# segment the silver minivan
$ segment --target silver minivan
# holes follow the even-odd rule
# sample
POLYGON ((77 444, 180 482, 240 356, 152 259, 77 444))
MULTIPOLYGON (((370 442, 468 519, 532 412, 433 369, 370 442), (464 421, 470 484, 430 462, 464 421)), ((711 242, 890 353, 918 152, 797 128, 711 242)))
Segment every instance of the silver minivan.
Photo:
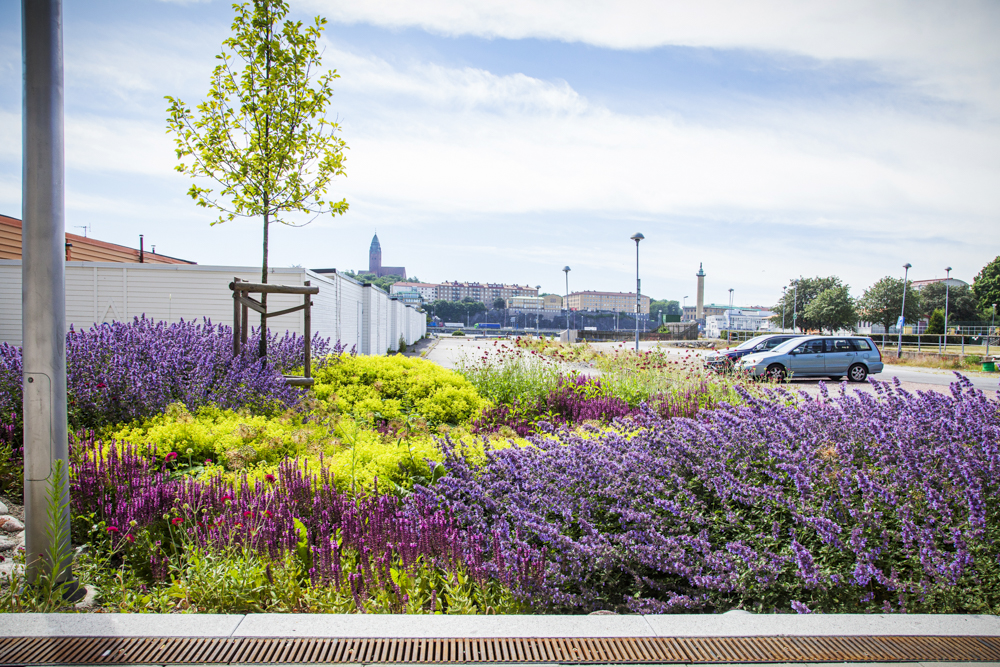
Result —
POLYGON ((879 373, 884 369, 880 352, 871 338, 862 336, 808 336, 787 341, 769 351, 747 355, 737 362, 737 369, 751 376, 781 380, 787 377, 827 377, 838 381, 845 376, 852 382, 863 382, 869 374, 879 373))

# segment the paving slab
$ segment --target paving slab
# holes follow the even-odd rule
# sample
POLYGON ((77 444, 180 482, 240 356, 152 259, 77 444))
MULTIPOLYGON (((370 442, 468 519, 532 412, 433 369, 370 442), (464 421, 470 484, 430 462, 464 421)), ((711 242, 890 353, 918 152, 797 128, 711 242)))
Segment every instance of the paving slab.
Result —
POLYGON ((234 633, 234 637, 359 637, 433 638, 478 637, 486 638, 523 637, 654 637, 654 633, 644 616, 577 616, 509 615, 451 616, 411 615, 249 614, 244 619, 234 633))
POLYGON ((244 616, 239 614, 129 614, 105 613, 71 614, 61 613, 45 614, 39 613, 0 613, 0 637, 228 637, 235 631, 244 616))
POLYGON ((934 614, 899 614, 887 615, 865 614, 812 614, 808 615, 740 614, 729 613, 717 615, 652 615, 644 617, 658 637, 799 636, 1000 636, 1000 617, 980 615, 934 614))

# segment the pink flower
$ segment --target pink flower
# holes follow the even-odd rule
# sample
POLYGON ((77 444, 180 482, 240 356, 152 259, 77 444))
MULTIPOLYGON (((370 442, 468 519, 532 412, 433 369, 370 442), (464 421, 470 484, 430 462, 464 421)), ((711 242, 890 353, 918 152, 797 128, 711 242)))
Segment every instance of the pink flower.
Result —
POLYGON ((233 500, 232 496, 228 495, 224 495, 219 499, 223 502, 231 501, 233 500))
POLYGON ((269 473, 265 475, 265 480, 270 483, 275 483, 276 479, 274 475, 269 473))
POLYGON ((112 526, 108 526, 105 530, 109 533, 118 533, 119 531, 118 527, 112 526))
POLYGON ((177 525, 181 523, 185 520, 181 517, 176 517, 171 520, 172 525, 177 525))
POLYGON ((167 463, 171 462, 177 459, 179 455, 175 452, 170 452, 164 457, 164 461, 167 463))
POLYGON ((125 539, 130 543, 134 543, 135 539, 135 537, 131 534, 126 534, 125 539))

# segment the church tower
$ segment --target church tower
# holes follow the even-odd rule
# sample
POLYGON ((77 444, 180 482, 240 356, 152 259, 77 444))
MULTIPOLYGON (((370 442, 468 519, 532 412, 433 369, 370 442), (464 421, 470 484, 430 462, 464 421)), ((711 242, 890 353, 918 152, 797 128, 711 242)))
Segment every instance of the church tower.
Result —
POLYGON ((370 248, 369 255, 369 272, 375 274, 376 277, 381 277, 382 257, 380 242, 376 233, 373 237, 370 248))

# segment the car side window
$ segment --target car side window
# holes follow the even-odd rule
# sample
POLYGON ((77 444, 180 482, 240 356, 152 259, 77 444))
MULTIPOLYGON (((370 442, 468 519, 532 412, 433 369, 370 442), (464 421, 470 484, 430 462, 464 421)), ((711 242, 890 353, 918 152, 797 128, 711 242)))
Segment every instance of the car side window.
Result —
POLYGON ((871 349, 870 343, 864 339, 851 339, 851 343, 853 344, 855 350, 860 351, 870 351, 871 349))
POLYGON ((775 338, 769 340, 765 342, 765 349, 772 349, 783 342, 788 339, 775 338))
POLYGON ((827 339, 827 351, 835 353, 851 352, 855 351, 850 342, 846 339, 827 339))
POLYGON ((824 353, 824 340, 821 339, 817 340, 811 340, 797 347, 796 350, 801 354, 820 354, 824 353))

